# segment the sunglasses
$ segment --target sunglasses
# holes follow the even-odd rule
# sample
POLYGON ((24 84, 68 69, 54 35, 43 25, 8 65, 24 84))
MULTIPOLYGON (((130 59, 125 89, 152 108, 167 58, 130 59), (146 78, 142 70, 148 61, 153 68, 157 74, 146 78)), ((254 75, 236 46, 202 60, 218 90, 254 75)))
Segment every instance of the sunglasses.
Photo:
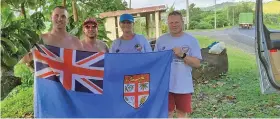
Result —
POLYGON ((85 28, 88 29, 93 28, 93 29, 98 27, 95 25, 86 25, 85 28))
POLYGON ((124 21, 120 23, 124 24, 132 24, 132 22, 128 21, 124 21))

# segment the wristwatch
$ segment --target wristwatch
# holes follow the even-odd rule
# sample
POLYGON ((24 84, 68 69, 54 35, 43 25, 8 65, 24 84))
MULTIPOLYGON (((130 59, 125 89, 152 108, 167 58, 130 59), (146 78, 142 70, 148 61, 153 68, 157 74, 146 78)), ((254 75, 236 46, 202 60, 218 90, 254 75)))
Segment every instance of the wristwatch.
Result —
POLYGON ((183 56, 179 58, 185 59, 184 58, 186 57, 186 53, 183 53, 183 56))

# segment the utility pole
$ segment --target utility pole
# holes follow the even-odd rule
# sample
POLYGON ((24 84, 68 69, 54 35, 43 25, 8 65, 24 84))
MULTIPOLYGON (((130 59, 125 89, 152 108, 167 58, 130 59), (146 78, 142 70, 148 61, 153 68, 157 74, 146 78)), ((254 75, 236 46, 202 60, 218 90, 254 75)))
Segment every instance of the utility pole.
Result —
POLYGON ((186 0, 186 18, 187 30, 189 29, 189 0, 186 0))
POLYGON ((215 30, 216 28, 216 0, 214 0, 215 4, 214 6, 215 16, 215 30))
MULTIPOLYGON (((232 10, 233 10, 232 14, 233 12, 233 21, 232 26, 236 25, 235 24, 235 19, 234 21, 235 17, 235 7, 234 5, 232 10)), ((233 3, 235 3, 235 0, 233 0, 233 3)))
POLYGON ((229 22, 229 7, 228 5, 227 12, 227 19, 229 22))
POLYGON ((235 24, 235 19, 234 21, 235 17, 234 13, 235 15, 234 8, 233 6, 233 27, 235 24))
POLYGON ((129 0, 129 7, 131 10, 131 0, 129 0))

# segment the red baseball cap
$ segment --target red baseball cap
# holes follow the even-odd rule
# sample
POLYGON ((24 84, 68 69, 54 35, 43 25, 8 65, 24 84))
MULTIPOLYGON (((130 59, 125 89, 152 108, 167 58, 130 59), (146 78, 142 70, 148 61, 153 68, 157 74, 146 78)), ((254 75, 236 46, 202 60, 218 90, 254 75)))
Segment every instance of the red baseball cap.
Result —
POLYGON ((94 18, 87 18, 83 23, 83 25, 85 25, 89 23, 92 23, 96 25, 97 27, 98 25, 97 20, 94 18))

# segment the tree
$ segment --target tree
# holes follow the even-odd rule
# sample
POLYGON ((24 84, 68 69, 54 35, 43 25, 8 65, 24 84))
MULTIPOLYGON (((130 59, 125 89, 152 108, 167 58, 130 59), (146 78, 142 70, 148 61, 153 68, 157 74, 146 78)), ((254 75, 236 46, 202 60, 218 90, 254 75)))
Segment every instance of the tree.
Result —
POLYGON ((15 77, 14 74, 13 68, 17 63, 32 47, 35 43, 39 41, 39 37, 38 33, 43 29, 45 28, 45 26, 43 22, 44 18, 41 12, 35 12, 28 18, 19 19, 15 20, 11 20, 11 17, 7 17, 6 21, 4 25, 2 25, 1 32, 2 30, 1 37, 1 52, 2 56, 1 61, 1 74, 2 78, 1 82, 2 84, 6 84, 5 87, 1 87, 1 94, 4 98, 7 94, 16 85, 12 83, 7 83, 9 82, 13 82, 17 84, 19 84, 19 78, 15 77), (7 84, 11 85, 12 86, 7 86, 7 84))
POLYGON ((78 21, 78 16, 77 9, 76 0, 72 0, 72 9, 75 23, 76 22, 78 21))
POLYGON ((173 12, 175 9, 175 5, 174 7, 175 3, 176 2, 173 2, 172 6, 167 8, 167 13, 173 12))
MULTIPOLYGON (((81 36, 81 31, 83 20, 89 17, 98 17, 98 14, 102 12, 120 10, 126 9, 126 7, 121 0, 98 0, 94 1, 90 0, 80 0, 76 2, 76 0, 72 0, 72 2, 66 2, 66 0, 23 0, 19 1, 13 0, 1 0, 1 17, 2 21, 1 28, 1 45, 0 45, 2 57, 1 58, 1 74, 2 78, 1 83, 10 82, 15 79, 19 80, 14 74, 13 68, 22 57, 24 55, 33 47, 33 45, 39 41, 39 36, 46 28, 45 22, 51 22, 50 16, 52 11, 55 6, 59 5, 63 5, 67 8, 73 8, 67 10, 70 14, 69 21, 70 22, 67 27, 67 31, 77 36, 81 36), (19 16, 14 15, 19 13, 23 14, 19 16)), ((99 30, 98 39, 106 41, 109 43, 112 41, 106 36, 107 32, 104 26, 103 19, 98 18, 99 26, 99 30)), ((2 97, 5 97, 7 94, 13 87, 6 89, 3 85, 1 88, 2 97)), ((14 86, 18 85, 18 83, 14 83, 14 86)))
MULTIPOLYGON (((189 29, 193 29, 197 28, 197 25, 202 21, 200 20, 204 17, 201 15, 203 13, 200 8, 194 6, 196 5, 193 3, 189 5, 189 12, 190 16, 189 21, 190 19, 190 24, 189 29)), ((182 13, 185 14, 185 10, 183 10, 182 13)))
POLYGON ((65 7, 66 5, 66 0, 63 0, 62 5, 63 6, 65 7))
POLYGON ((1 2, 2 5, 3 3, 2 7, 9 7, 13 9, 15 11, 20 11, 21 15, 25 17, 23 18, 26 18, 27 10, 25 9, 36 9, 34 8, 38 7, 37 2, 37 0, 22 0, 18 1, 12 0, 4 0, 2 1, 1 2))
POLYGON ((229 10, 230 17, 229 18, 234 21, 234 24, 238 23, 239 14, 243 12, 250 12, 254 13, 253 9, 254 7, 254 3, 250 2, 241 2, 235 5, 236 6, 231 6, 228 8, 229 10))
POLYGON ((123 4, 127 9, 128 7, 128 3, 124 0, 123 3, 123 4))

